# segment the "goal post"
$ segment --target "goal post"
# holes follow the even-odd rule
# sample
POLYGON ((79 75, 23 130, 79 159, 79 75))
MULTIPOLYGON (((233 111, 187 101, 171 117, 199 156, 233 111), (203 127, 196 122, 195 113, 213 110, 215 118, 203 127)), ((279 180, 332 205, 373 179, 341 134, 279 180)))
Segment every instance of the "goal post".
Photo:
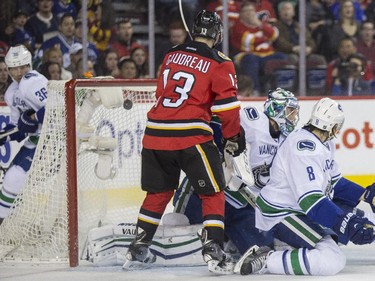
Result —
POLYGON ((144 193, 140 190, 140 160, 141 142, 145 127, 147 112, 155 102, 156 79, 129 80, 105 78, 93 78, 64 81, 50 81, 48 85, 48 97, 44 122, 32 165, 29 171, 25 187, 17 197, 9 215, 0 226, 0 261, 59 262, 68 262, 71 267, 77 266, 82 256, 86 237, 90 229, 103 225, 127 222, 135 222, 144 193))
MULTIPOLYGON (((77 153, 75 145, 68 146, 68 144, 75 144, 76 142, 76 107, 71 105, 75 104, 76 98, 75 96, 76 88, 80 86, 88 88, 101 86, 102 87, 110 86, 111 87, 122 87, 125 85, 129 88, 145 88, 148 86, 155 87, 157 81, 153 80, 136 80, 128 81, 108 79, 102 79, 98 80, 92 79, 82 79, 80 80, 71 80, 65 84, 66 100, 65 98, 67 113, 66 123, 67 133, 67 158, 67 184, 69 188, 68 197, 68 218, 69 223, 68 227, 69 233, 69 262, 71 267, 77 266, 79 262, 78 233, 78 204, 76 195, 78 190, 77 183, 77 164, 76 157, 77 153)), ((152 93, 149 98, 148 102, 153 102, 152 93)), ((129 100, 135 100, 134 96, 129 100)))

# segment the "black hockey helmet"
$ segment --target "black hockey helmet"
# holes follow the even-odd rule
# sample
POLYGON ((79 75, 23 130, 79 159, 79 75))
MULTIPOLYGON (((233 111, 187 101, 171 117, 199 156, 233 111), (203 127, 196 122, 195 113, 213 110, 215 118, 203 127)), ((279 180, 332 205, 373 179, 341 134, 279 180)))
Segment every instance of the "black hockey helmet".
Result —
POLYGON ((222 36, 223 24, 221 20, 219 15, 215 12, 208 11, 202 10, 195 16, 192 32, 193 38, 198 37, 196 36, 209 38, 214 40, 214 46, 222 42, 222 36))

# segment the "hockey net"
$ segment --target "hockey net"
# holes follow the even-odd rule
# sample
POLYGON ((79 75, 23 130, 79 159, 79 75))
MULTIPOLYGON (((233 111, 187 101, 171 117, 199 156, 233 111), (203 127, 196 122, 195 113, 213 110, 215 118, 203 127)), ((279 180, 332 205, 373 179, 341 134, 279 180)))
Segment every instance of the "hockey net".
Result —
POLYGON ((140 163, 141 143, 146 121, 146 114, 155 101, 156 80, 135 80, 101 79, 100 78, 64 81, 50 81, 48 88, 48 99, 43 127, 31 169, 28 175, 26 186, 16 199, 9 215, 0 227, 0 261, 53 262, 69 262, 71 266, 77 266, 89 230, 100 225, 128 222, 136 222, 138 211, 145 194, 140 190, 140 163), (91 98, 88 108, 86 98, 94 96, 94 106, 91 98), (109 99, 109 101, 96 103, 98 98, 102 100, 109 99), (109 103, 109 107, 102 104, 109 103))

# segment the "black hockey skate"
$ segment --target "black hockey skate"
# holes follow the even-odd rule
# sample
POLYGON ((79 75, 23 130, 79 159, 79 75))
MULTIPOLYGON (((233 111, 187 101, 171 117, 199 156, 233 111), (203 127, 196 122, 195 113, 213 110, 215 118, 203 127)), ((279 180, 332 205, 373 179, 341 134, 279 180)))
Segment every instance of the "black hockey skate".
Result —
POLYGON ((261 274, 265 273, 266 269, 266 262, 269 255, 274 252, 270 247, 264 246, 259 248, 256 244, 255 246, 249 248, 244 254, 241 258, 236 264, 234 268, 234 273, 239 273, 242 275, 257 274, 261 274))
POLYGON ((201 229, 198 233, 199 238, 201 239, 202 245, 202 250, 203 260, 208 264, 208 268, 210 272, 217 274, 233 274, 233 271, 235 263, 229 254, 225 253, 219 244, 212 240, 207 240, 207 232, 205 229, 201 229))
POLYGON ((149 250, 150 243, 146 243, 141 240, 145 237, 145 233, 142 229, 137 235, 134 241, 129 245, 129 249, 125 257, 125 262, 122 269, 129 270, 140 269, 145 268, 149 268, 156 260, 156 255, 149 250))

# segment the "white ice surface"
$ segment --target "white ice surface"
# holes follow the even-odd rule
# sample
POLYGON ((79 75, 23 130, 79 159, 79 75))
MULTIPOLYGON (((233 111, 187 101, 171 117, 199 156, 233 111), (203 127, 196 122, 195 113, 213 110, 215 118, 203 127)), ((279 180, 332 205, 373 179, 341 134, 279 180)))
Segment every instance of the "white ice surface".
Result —
MULTIPOLYGON (((258 281, 273 280, 300 280, 304 279, 308 281, 374 281, 375 277, 375 244, 358 246, 358 245, 349 244, 341 247, 347 258, 347 265, 338 275, 322 277, 323 276, 309 276, 259 275, 250 275, 246 276, 236 275, 212 275, 205 266, 187 267, 167 267, 151 268, 146 270, 130 271, 124 271, 121 266, 111 267, 96 267, 88 262, 80 262, 80 266, 75 268, 71 268, 66 265, 46 264, 35 265, 25 264, 0 263, 0 281, 106 281, 122 281, 145 280, 157 280, 162 281, 166 280, 181 281, 187 280, 194 281, 231 280, 254 280, 258 281)), ((368 205, 364 203, 360 203, 359 207, 366 212, 366 216, 375 223, 375 217, 368 205)))
POLYGON ((243 276, 239 275, 221 276, 216 276, 208 272, 206 266, 190 267, 166 267, 128 272, 123 271, 121 266, 115 267, 94 267, 90 264, 82 264, 76 268, 70 268, 66 266, 58 265, 33 265, 21 264, 14 265, 5 263, 0 265, 0 280, 5 281, 9 280, 14 281, 94 281, 117 281, 146 280, 157 280, 161 281, 168 280, 180 281, 184 280, 199 281, 211 281, 216 279, 227 280, 296 280, 305 279, 309 281, 321 280, 328 281, 364 281, 369 280, 373 281, 375 277, 375 244, 370 245, 358 246, 350 244, 350 245, 341 247, 347 256, 347 264, 344 270, 335 276, 322 277, 316 276, 291 276, 269 275, 259 275, 243 276))

